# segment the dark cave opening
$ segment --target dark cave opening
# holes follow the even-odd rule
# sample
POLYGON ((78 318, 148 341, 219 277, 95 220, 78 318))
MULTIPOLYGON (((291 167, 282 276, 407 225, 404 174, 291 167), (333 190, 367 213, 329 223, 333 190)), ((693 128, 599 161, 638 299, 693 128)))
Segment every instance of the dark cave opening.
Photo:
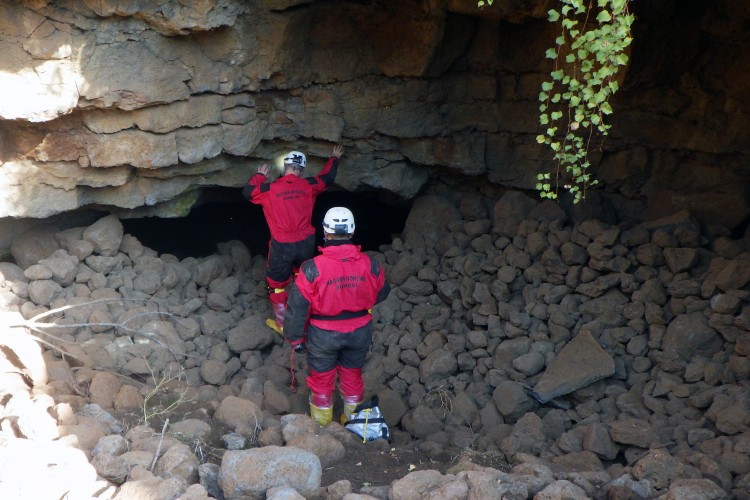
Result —
MULTIPOLYGON (((216 252, 216 244, 231 240, 241 240, 253 255, 266 255, 270 234, 261 207, 244 200, 238 190, 216 189, 204 198, 211 199, 192 209, 188 216, 179 218, 164 218, 152 217, 132 219, 121 219, 125 233, 135 236, 143 245, 154 250, 159 254, 171 254, 181 259, 188 257, 205 257, 216 252)), ((321 222, 326 211, 333 206, 345 206, 354 212, 356 226, 354 243, 361 245, 364 251, 379 249, 380 245, 391 243, 394 236, 402 232, 410 207, 385 202, 375 193, 325 192, 318 197, 311 221, 315 227, 318 244, 323 242, 321 222)))

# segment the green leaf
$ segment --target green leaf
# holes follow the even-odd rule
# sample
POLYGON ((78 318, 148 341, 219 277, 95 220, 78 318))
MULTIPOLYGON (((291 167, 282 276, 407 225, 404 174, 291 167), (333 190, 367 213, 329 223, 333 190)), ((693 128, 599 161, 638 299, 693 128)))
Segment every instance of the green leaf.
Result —
POLYGON ((543 82, 542 84, 542 88, 544 91, 548 91, 552 89, 554 84, 551 82, 543 82))
POLYGON ((548 11, 548 18, 549 22, 556 22, 560 17, 560 13, 555 10, 552 10, 548 11))
POLYGON ((552 78, 557 81, 561 80, 563 78, 564 72, 562 69, 560 70, 554 71, 550 73, 552 78))
POLYGON ((615 74, 616 71, 615 68, 608 66, 602 66, 599 70, 595 72, 595 74, 598 78, 599 79, 604 80, 611 76, 615 74))
POLYGON ((557 57, 557 51, 553 48, 549 48, 545 53, 545 57, 549 59, 556 59, 557 57))
POLYGON ((608 115, 612 114, 613 110, 608 102, 604 102, 600 105, 600 109, 604 114, 608 115))
POLYGON ((536 138, 536 142, 540 144, 541 144, 545 143, 546 139, 544 135, 537 135, 536 138))

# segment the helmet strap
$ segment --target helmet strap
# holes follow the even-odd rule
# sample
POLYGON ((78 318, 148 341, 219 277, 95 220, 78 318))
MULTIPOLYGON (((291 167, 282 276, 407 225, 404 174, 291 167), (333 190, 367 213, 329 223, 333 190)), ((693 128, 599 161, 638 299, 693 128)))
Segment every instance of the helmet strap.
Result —
POLYGON ((324 246, 333 246, 347 244, 351 244, 352 240, 353 234, 343 235, 338 235, 330 233, 324 233, 324 246))

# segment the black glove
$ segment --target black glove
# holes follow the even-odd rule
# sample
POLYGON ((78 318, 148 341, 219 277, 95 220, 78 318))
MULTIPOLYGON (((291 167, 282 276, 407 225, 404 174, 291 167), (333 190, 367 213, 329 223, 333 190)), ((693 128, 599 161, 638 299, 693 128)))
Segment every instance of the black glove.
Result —
POLYGON ((299 342, 301 343, 293 344, 292 348, 295 353, 301 354, 305 354, 307 352, 304 342, 299 342))

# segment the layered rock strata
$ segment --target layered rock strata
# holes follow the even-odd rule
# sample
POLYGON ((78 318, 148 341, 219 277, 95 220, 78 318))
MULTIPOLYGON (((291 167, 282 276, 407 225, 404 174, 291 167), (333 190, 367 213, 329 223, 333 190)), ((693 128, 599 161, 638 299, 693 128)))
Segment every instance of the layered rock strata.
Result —
MULTIPOLYGON (((347 157, 336 184, 338 189, 388 192, 404 202, 447 181, 458 189, 468 183, 485 191, 504 188, 533 190, 537 172, 553 169, 551 154, 535 142, 540 130, 537 95, 553 64, 544 57, 558 30, 544 19, 552 0, 498 2, 482 10, 470 1, 313 2, 296 0, 164 2, 5 2, 0 8, 0 84, 6 98, 0 102, 0 190, 0 250, 35 220, 85 209, 107 210, 121 217, 182 216, 200 202, 207 188, 239 188, 257 166, 291 149, 307 151, 313 171, 320 166, 332 143, 344 143, 347 157)), ((616 212, 623 218, 654 219, 686 208, 703 223, 734 229, 750 214, 746 195, 748 136, 748 85, 745 67, 747 7, 735 1, 701 2, 688 7, 674 0, 657 4, 632 2, 636 19, 630 64, 615 102, 611 136, 591 149, 591 161, 616 212)))

